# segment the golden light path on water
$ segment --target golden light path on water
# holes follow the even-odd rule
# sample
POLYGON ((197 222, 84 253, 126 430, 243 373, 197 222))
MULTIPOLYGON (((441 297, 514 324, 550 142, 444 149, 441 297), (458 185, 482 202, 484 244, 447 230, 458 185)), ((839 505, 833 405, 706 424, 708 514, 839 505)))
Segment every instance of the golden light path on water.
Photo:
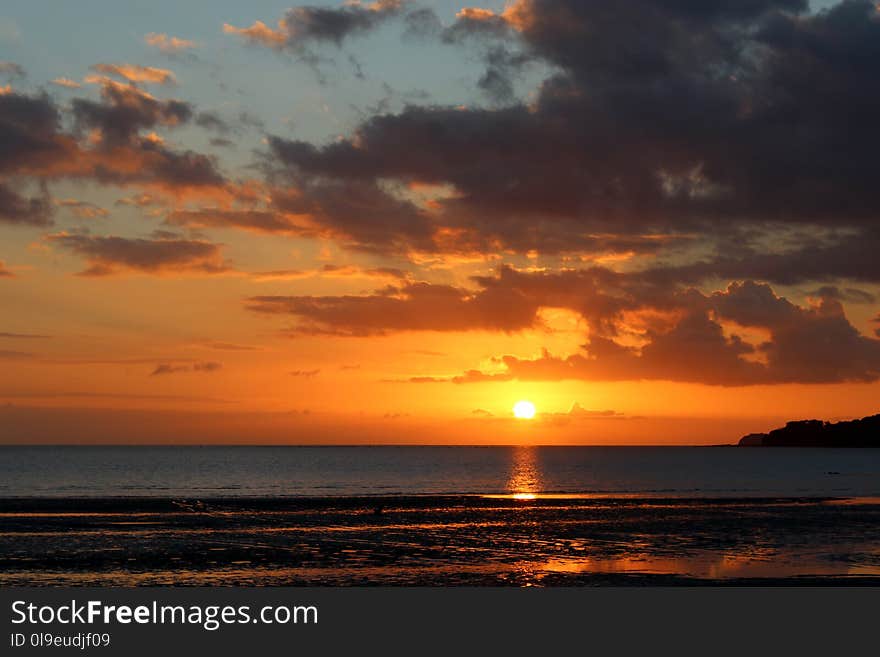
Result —
POLYGON ((542 488, 542 483, 536 447, 526 446, 520 446, 513 449, 511 473, 507 485, 510 496, 516 499, 536 499, 542 488))

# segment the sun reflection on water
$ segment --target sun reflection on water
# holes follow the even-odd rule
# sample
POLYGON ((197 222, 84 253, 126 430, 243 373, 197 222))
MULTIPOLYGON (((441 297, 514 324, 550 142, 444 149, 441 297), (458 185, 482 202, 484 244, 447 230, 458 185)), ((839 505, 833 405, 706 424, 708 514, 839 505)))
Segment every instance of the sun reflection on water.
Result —
POLYGON ((513 448, 512 456, 511 473, 507 484, 507 488, 513 499, 524 500, 535 500, 542 487, 541 474, 538 462, 537 448, 529 446, 520 446, 513 448))

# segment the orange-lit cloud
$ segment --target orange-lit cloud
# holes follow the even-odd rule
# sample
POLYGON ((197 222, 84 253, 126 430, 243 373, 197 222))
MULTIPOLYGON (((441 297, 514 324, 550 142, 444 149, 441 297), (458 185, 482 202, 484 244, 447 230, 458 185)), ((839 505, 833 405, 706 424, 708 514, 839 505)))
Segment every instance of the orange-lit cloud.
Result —
POLYGON ((139 65, 127 64, 114 64, 100 63, 92 66, 93 71, 106 75, 111 75, 120 77, 130 82, 141 83, 149 83, 166 85, 171 84, 175 84, 177 80, 173 72, 167 69, 139 65))
POLYGON ((403 270, 389 267, 365 268, 347 265, 335 265, 327 264, 317 269, 295 270, 281 270, 258 272, 253 272, 249 275, 256 281, 262 282, 309 279, 314 278, 330 278, 380 280, 387 280, 393 282, 409 279, 410 275, 403 270))
POLYGON ((91 202, 74 199, 58 199, 54 202, 59 206, 67 209, 74 214, 77 218, 86 219, 103 218, 109 216, 109 212, 105 209, 91 202))
POLYGON ((163 33, 157 33, 153 32, 145 35, 144 40, 146 44, 157 49, 166 54, 177 54, 191 50, 196 48, 197 44, 193 41, 171 36, 163 33))
POLYGON ((282 30, 280 24, 278 30, 274 30, 261 21, 257 20, 250 27, 244 28, 239 28, 227 23, 223 24, 223 31, 228 34, 235 34, 240 36, 252 43, 280 49, 285 44, 287 37, 286 33, 282 30))
POLYGON ((82 85, 74 80, 64 77, 60 77, 52 80, 52 83, 58 86, 70 89, 79 89, 82 85))
POLYGON ((788 382, 874 381, 880 378, 880 341, 860 334, 846 317, 840 301, 825 296, 814 307, 800 307, 776 295, 769 285, 745 281, 707 295, 685 287, 657 288, 647 273, 619 274, 599 268, 555 274, 543 272, 525 273, 502 268, 495 277, 474 277, 480 288, 474 291, 423 282, 388 287, 365 296, 261 296, 248 299, 247 308, 263 314, 290 315, 300 320, 294 331, 310 334, 361 336, 407 331, 516 331, 539 327, 540 309, 550 307, 565 308, 579 313, 589 328, 582 352, 559 358, 548 353, 533 359, 507 355, 497 359, 502 369, 490 372, 471 370, 458 377, 415 376, 410 382, 449 380, 458 383, 493 381, 627 380, 656 379, 722 385, 745 385, 788 382), (769 335, 769 340, 758 344, 749 343, 742 334, 725 330, 724 321, 769 335), (637 311, 650 319, 639 327, 625 324, 637 311), (627 344, 634 335, 639 344, 627 344))

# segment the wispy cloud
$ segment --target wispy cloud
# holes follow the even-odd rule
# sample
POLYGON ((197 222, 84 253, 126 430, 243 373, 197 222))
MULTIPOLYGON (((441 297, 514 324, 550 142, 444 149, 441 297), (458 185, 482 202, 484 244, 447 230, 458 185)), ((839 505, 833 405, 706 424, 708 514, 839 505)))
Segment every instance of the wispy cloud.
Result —
POLYGON ((171 36, 163 33, 157 33, 153 32, 145 35, 144 40, 146 44, 161 51, 162 53, 172 55, 194 50, 198 45, 194 41, 171 36))

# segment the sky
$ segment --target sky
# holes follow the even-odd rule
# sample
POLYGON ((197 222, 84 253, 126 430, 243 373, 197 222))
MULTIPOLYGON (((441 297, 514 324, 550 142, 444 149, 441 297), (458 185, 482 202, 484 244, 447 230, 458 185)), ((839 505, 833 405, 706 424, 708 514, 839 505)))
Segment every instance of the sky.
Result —
POLYGON ((875 179, 880 147, 880 9, 867 1, 743 0, 519 0, 481 4, 387 0, 290 6, 287 2, 55 2, 6 0, 0 17, 0 443, 240 443, 717 444, 801 418, 843 419, 876 413, 880 389, 880 188, 875 179), (512 406, 522 399, 536 404, 535 419, 514 419, 512 406))

